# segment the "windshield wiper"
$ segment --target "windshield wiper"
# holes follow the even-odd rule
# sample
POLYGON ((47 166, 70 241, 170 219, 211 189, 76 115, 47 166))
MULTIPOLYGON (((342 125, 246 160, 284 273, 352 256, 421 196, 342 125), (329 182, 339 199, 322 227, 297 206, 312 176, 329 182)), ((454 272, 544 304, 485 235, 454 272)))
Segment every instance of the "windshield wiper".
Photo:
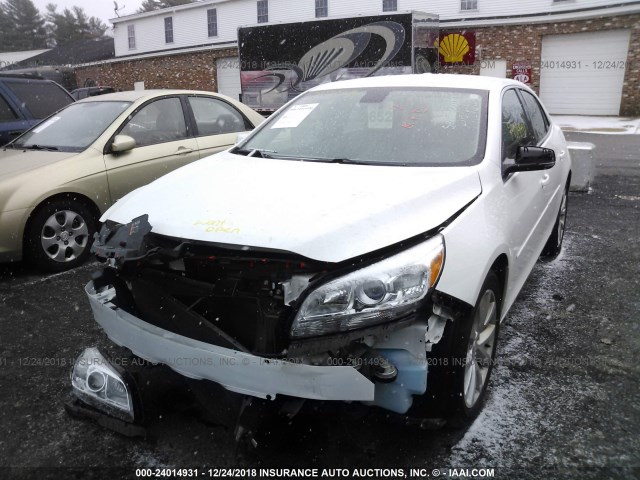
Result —
POLYGON ((278 153, 274 150, 262 149, 237 149, 232 153, 234 153, 251 157, 274 158, 268 153, 278 153))
MULTIPOLYGON (((328 163, 344 164, 365 165, 380 165, 385 163, 373 161, 361 160, 356 160, 348 158, 340 157, 333 158, 319 157, 309 157, 299 156, 294 158, 296 158, 302 161, 310 161, 328 163)), ((386 162, 386 164, 396 165, 395 164, 386 162)))
POLYGON ((18 148, 20 148, 34 150, 59 151, 57 150, 60 150, 56 147, 52 146, 48 146, 33 144, 31 145, 24 145, 18 148))

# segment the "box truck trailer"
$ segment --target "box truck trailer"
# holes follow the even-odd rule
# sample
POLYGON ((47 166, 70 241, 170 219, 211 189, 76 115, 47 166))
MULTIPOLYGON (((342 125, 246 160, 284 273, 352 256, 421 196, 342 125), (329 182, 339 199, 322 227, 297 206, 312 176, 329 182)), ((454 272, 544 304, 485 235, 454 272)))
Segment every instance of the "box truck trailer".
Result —
POLYGON ((305 90, 326 82, 377 75, 385 75, 436 72, 438 68, 438 16, 414 11, 344 18, 328 18, 322 20, 240 27, 238 31, 238 39, 241 91, 241 100, 248 106, 264 113, 272 112, 305 90))

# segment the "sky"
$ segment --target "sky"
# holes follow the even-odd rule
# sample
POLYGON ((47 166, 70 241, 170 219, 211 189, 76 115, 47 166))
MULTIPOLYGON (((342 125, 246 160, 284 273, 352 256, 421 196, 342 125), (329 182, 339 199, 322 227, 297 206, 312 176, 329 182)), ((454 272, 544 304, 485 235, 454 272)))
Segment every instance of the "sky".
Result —
MULTIPOLYGON (((82 7, 89 17, 94 16, 103 21, 107 26, 112 27, 108 20, 115 17, 113 0, 32 0, 34 4, 43 16, 46 11, 46 5, 50 3, 57 5, 57 10, 60 12, 67 8, 71 9, 74 6, 82 7)), ((132 14, 136 12, 142 3, 142 0, 117 0, 118 6, 123 7, 119 11, 120 16, 132 14)))

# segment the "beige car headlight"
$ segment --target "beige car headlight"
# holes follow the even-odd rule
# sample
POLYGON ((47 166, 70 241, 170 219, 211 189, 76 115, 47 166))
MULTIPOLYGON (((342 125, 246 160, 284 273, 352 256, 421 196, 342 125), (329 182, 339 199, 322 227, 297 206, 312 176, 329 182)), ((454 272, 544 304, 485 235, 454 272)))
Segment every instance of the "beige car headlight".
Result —
POLYGON ((433 289, 439 278, 444 263, 445 247, 442 235, 437 235, 422 243, 369 266, 353 272, 322 285, 308 295, 300 307, 291 327, 291 336, 295 338, 316 336, 353 330, 391 321, 413 309, 433 289))

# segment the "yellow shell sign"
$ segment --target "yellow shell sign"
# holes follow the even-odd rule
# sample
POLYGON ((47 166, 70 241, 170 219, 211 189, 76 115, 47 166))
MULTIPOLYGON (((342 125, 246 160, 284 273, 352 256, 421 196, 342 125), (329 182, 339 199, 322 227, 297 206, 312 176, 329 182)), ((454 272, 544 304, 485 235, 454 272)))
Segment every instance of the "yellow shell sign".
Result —
POLYGON ((472 33, 450 33, 448 34, 442 34, 437 46, 441 57, 441 62, 446 63, 467 63, 472 64, 475 59, 475 35, 472 33))

